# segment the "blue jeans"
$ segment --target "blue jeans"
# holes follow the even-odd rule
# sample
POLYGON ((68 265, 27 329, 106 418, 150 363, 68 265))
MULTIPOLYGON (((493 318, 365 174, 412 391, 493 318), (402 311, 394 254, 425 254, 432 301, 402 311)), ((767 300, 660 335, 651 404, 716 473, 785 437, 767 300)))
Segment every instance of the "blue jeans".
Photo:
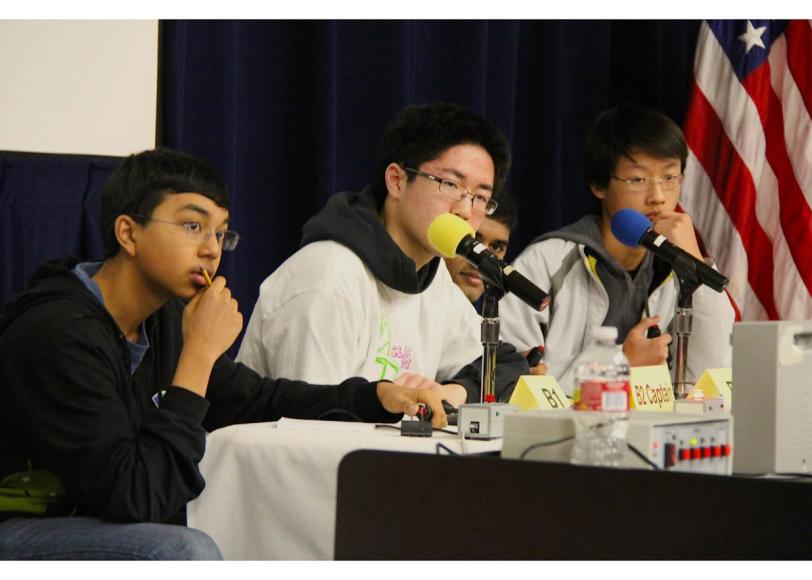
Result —
POLYGON ((62 518, 14 518, 0 523, 0 560, 221 560, 222 556, 215 542, 203 532, 177 525, 146 523, 121 524, 88 517, 66 517, 62 518))

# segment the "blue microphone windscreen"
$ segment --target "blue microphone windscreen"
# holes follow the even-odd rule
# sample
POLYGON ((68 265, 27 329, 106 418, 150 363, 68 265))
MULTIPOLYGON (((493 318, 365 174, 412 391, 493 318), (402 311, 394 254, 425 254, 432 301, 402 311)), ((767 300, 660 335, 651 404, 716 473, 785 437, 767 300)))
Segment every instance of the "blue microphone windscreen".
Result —
POLYGON ((643 214, 627 207, 616 212, 611 221, 611 230, 614 236, 623 244, 632 247, 637 247, 644 233, 651 228, 651 221, 643 214))

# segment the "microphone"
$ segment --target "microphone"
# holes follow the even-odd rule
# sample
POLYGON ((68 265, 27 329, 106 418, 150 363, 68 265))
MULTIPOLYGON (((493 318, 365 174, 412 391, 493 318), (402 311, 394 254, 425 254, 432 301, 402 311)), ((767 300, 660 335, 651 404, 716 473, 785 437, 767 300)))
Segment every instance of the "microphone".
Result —
POLYGON ((462 257, 476 268, 486 283, 499 289, 506 293, 511 292, 534 309, 541 311, 550 304, 549 295, 495 255, 485 246, 475 239, 475 231, 466 221, 450 213, 437 215, 428 228, 428 238, 431 245, 445 257, 452 258, 458 255, 462 257))
POLYGON ((611 221, 611 231, 618 240, 625 245, 632 247, 643 246, 671 265, 678 277, 687 277, 706 285, 718 292, 722 292, 729 279, 702 261, 696 258, 651 229, 651 221, 638 211, 629 208, 625 208, 616 212, 611 221))

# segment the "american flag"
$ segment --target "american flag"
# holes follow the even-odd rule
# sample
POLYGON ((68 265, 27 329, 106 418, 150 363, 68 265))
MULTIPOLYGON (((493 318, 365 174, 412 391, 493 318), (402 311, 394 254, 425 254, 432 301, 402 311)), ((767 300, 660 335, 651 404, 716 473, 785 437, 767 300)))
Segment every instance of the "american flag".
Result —
POLYGON ((681 205, 691 215, 709 254, 715 258, 721 271, 731 278, 729 291, 742 320, 777 319, 795 320, 812 319, 812 120, 812 27, 809 21, 704 21, 700 29, 694 68, 694 76, 684 128, 690 151, 681 205))

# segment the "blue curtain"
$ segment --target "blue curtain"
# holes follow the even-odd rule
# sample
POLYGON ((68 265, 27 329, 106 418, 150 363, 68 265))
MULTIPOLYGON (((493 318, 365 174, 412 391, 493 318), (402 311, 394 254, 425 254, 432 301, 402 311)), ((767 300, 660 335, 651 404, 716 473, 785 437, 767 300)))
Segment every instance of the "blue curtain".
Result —
POLYGON ((406 105, 442 100, 459 103, 487 117, 505 132, 515 157, 509 186, 520 202, 520 224, 511 244, 510 258, 540 233, 565 224, 598 207, 583 178, 581 158, 584 136, 598 112, 622 101, 640 102, 659 108, 680 122, 688 93, 698 27, 696 21, 296 21, 168 21, 162 30, 162 142, 213 161, 226 176, 232 195, 232 225, 244 236, 237 251, 224 260, 223 268, 246 316, 251 313, 261 281, 298 248, 301 227, 337 190, 358 190, 372 179, 380 134, 397 111, 406 105))
POLYGON ((43 260, 73 255, 90 259, 100 259, 102 254, 99 230, 99 193, 101 186, 119 162, 117 158, 100 158, 77 156, 40 155, 0 152, 0 230, 3 242, 0 247, 0 305, 13 294, 22 290, 36 266, 43 260))
MULTIPOLYGON (((590 123, 601 110, 625 100, 654 105, 681 122, 689 86, 699 22, 679 21, 165 21, 161 30, 160 143, 209 159, 225 176, 232 196, 232 226, 243 234, 239 249, 224 259, 223 270, 246 316, 251 314, 261 281, 298 248, 301 227, 336 190, 359 189, 372 179, 380 134, 398 110, 407 105, 441 100, 460 103, 492 120, 508 137, 515 157, 509 185, 518 198, 521 214, 508 257, 512 257, 538 234, 563 225, 598 207, 584 182, 581 166, 582 143, 590 123)), ((104 158, 0 154, 0 215, 4 242, 0 255, 0 302, 21 289, 39 260, 69 254, 92 258, 101 254, 97 228, 98 188, 118 161, 104 158)))

